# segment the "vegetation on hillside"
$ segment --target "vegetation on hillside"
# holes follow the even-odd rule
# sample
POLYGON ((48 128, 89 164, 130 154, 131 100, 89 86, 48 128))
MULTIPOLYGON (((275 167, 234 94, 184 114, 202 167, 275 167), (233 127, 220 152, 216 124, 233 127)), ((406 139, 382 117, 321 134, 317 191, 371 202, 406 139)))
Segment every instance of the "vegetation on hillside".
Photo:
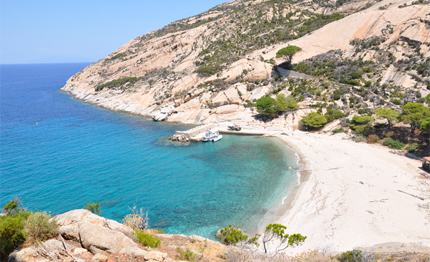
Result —
POLYGON ((23 208, 21 208, 21 201, 18 199, 13 199, 3 207, 3 213, 7 214, 0 217, 0 257, 7 258, 12 251, 20 247, 27 241, 32 244, 36 244, 36 241, 44 241, 54 237, 58 234, 58 226, 54 221, 50 221, 50 216, 44 212, 30 212, 23 208))

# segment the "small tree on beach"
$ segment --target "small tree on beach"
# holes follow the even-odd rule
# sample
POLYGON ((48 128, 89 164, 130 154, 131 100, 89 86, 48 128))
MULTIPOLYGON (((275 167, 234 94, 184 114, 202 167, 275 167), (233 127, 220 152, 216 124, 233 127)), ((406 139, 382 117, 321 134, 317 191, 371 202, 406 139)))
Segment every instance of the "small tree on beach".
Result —
POLYGON ((406 123, 409 123, 411 126, 411 133, 413 134, 416 129, 420 127, 421 123, 425 121, 429 116, 430 118, 430 111, 429 107, 427 107, 420 103, 407 103, 406 105, 402 106, 402 113, 401 120, 406 123))
POLYGON ((389 127, 391 127, 394 122, 399 118, 400 114, 400 113, 393 109, 387 108, 380 108, 374 111, 379 116, 384 118, 388 120, 389 127))
POLYGON ((311 129, 320 128, 325 125, 328 121, 327 118, 315 112, 311 112, 306 116, 302 117, 302 120, 299 121, 300 125, 304 126, 311 129))
POLYGON ((283 250, 291 246, 297 246, 301 243, 304 242, 307 237, 300 234, 294 234, 290 235, 285 233, 286 226, 279 224, 269 224, 266 228, 262 239, 264 251, 266 253, 268 253, 267 243, 273 242, 275 246, 274 255, 283 250))

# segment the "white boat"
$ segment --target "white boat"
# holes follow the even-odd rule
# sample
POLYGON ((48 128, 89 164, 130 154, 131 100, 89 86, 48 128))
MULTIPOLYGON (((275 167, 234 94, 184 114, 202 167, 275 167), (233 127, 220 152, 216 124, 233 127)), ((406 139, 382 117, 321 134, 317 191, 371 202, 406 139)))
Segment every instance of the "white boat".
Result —
POLYGON ((218 133, 219 132, 214 132, 208 131, 204 136, 202 139, 203 142, 215 142, 221 139, 222 137, 223 136, 218 133))
POLYGON ((156 113, 152 116, 153 120, 158 121, 162 121, 166 120, 171 113, 172 110, 169 108, 167 107, 160 110, 160 111, 156 113))

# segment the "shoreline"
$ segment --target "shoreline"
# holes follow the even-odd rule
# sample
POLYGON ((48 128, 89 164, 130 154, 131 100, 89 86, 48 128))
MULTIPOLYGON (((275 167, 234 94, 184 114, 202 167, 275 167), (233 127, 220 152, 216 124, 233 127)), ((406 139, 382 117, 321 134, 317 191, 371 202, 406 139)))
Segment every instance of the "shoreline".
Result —
POLYGON ((304 184, 308 181, 312 172, 308 168, 308 164, 305 159, 304 155, 296 148, 289 145, 286 141, 279 137, 269 137, 276 143, 278 143, 281 147, 285 147, 292 152, 296 154, 297 165, 298 167, 296 171, 298 173, 298 177, 294 178, 286 188, 284 189, 283 194, 280 199, 277 199, 276 201, 266 213, 258 223, 256 232, 252 233, 258 233, 262 234, 268 224, 279 223, 285 215, 289 213, 295 202, 295 201, 300 194, 304 184))
MULTIPOLYGON (((309 238, 300 246, 284 250, 289 254, 296 254, 310 250, 317 250, 325 252, 341 252, 360 247, 367 247, 389 242, 414 243, 430 247, 430 181, 420 174, 421 161, 415 160, 389 153, 389 149, 382 146, 355 142, 348 140, 343 140, 341 135, 316 134, 297 131, 292 131, 278 137, 278 141, 293 150, 299 155, 302 165, 300 169, 301 179, 301 184, 288 195, 283 214, 270 223, 280 223, 287 227, 286 234, 299 233, 309 238), (400 190, 424 197, 425 201, 397 192, 400 190)), ((275 210, 283 209, 278 206, 275 210)))
MULTIPOLYGON (((317 250, 325 252, 341 252, 360 247, 367 247, 389 242, 416 243, 430 247, 430 181, 419 176, 421 162, 389 153, 389 149, 381 146, 361 143, 341 139, 341 135, 315 134, 278 128, 280 132, 285 131, 282 135, 273 136, 274 140, 296 152, 300 158, 300 185, 291 187, 292 191, 277 201, 257 223, 257 232, 262 232, 268 223, 280 223, 287 227, 286 234, 299 233, 308 237, 301 246, 284 250, 288 254, 296 254, 310 250, 317 250), (425 197, 425 202, 398 192, 400 190, 425 197)), ((80 99, 70 91, 59 90, 70 95, 75 99, 100 108, 147 118, 145 115, 116 110, 80 99)), ((165 121, 169 124, 190 125, 179 122, 165 121)), ((260 132, 268 134, 274 131, 263 128, 260 132)))

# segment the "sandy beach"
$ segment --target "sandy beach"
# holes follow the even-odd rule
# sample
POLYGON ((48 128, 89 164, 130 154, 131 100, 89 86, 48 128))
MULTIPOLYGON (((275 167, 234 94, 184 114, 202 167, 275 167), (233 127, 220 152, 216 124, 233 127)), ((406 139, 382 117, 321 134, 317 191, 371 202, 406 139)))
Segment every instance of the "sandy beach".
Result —
POLYGON ((276 218, 277 222, 287 226, 287 233, 300 233, 307 236, 305 243, 298 247, 286 249, 286 253, 298 253, 308 250, 318 250, 326 252, 337 252, 349 250, 359 247, 367 247, 388 242, 413 243, 430 247, 430 180, 423 175, 425 171, 421 170, 421 161, 390 153, 390 149, 377 144, 358 143, 342 139, 343 135, 312 134, 298 131, 294 131, 278 137, 301 156, 302 163, 301 170, 303 175, 302 182, 290 203, 291 207, 281 215, 276 218), (399 190, 424 198, 423 200, 401 192, 399 190))

